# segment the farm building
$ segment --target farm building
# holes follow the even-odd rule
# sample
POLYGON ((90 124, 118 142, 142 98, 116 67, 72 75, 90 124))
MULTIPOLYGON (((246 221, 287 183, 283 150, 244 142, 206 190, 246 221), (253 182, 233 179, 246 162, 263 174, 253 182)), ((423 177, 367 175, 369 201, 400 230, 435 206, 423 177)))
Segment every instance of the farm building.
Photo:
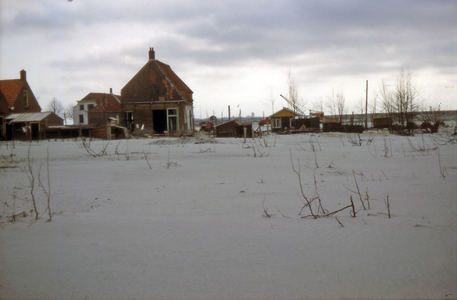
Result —
POLYGON ((21 70, 19 79, 0 80, 0 139, 8 138, 7 135, 7 127, 6 116, 7 116, 13 113, 30 113, 41 112, 41 108, 36 99, 26 79, 26 70, 21 70))
POLYGON ((154 134, 176 135, 187 134, 193 134, 193 104, 192 91, 174 72, 169 65, 163 63, 156 59, 154 50, 150 47, 149 54, 149 60, 138 72, 121 90, 121 111, 120 124, 126 126, 130 132, 135 135, 154 134))
POLYGON ((49 138, 46 135, 46 131, 49 126, 58 125, 63 125, 63 119, 58 116, 52 112, 38 112, 34 113, 14 113, 9 115, 5 117, 6 123, 6 139, 23 140, 37 140, 49 138))
POLYGON ((246 128, 246 137, 251 138, 252 136, 252 124, 243 124, 241 121, 237 120, 230 120, 216 126, 216 136, 219 137, 244 137, 244 128, 246 128))

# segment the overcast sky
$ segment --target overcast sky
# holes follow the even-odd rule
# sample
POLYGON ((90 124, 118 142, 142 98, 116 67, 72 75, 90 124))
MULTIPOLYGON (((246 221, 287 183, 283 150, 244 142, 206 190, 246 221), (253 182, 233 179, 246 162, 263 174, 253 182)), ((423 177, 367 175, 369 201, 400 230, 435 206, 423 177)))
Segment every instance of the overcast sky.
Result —
POLYGON ((227 105, 231 106, 232 115, 242 109, 242 116, 254 112, 257 116, 272 114, 271 99, 275 99, 274 110, 287 105, 278 95, 287 95, 287 74, 290 72, 298 84, 301 97, 307 102, 306 109, 313 109, 320 98, 324 100, 332 93, 344 93, 348 113, 356 109, 358 103, 365 100, 365 83, 369 81, 369 101, 372 102, 383 80, 393 88, 401 70, 411 72, 428 106, 441 104, 441 109, 457 109, 457 1, 278 1, 150 0, 19 0, 0 0, 0 79, 19 79, 19 70, 26 69, 28 82, 43 108, 54 97, 67 105, 74 104, 90 92, 108 92, 111 87, 116 95, 148 60, 148 47, 154 47, 157 59, 169 65, 194 92, 194 113, 197 118, 213 115, 227 117, 227 105))

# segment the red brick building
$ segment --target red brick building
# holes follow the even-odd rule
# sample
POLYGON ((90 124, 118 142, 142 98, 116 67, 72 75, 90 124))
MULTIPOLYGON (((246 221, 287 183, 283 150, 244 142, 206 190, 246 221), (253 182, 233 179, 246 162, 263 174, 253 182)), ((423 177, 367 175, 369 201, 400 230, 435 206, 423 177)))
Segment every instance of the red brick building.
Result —
POLYGON ((0 80, 0 135, 4 138, 6 138, 7 126, 5 117, 10 114, 15 113, 30 113, 41 112, 41 108, 36 99, 26 79, 26 70, 21 70, 19 79, 0 80))
POLYGON ((192 91, 173 71, 170 66, 155 59, 155 53, 152 47, 149 51, 149 60, 127 84, 121 89, 121 120, 120 124, 127 127, 131 133, 136 135, 151 134, 166 134, 170 135, 189 134, 193 134, 193 106, 192 91))

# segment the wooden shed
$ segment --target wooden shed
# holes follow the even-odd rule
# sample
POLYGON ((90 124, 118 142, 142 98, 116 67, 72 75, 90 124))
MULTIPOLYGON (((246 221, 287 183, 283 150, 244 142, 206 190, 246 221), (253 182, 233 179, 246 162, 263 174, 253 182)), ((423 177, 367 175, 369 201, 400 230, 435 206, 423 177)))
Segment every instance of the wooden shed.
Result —
POLYGON ((295 130, 299 132, 304 131, 314 131, 319 130, 320 122, 319 117, 317 116, 315 117, 303 118, 295 119, 295 130))
POLYGON ((63 125, 63 119, 58 116, 52 112, 37 112, 33 113, 14 113, 6 116, 6 139, 23 140, 38 140, 47 138, 45 133, 48 126, 57 125, 63 125))
POLYGON ((288 108, 283 108, 269 117, 271 121, 272 131, 275 132, 282 132, 293 127, 294 127, 294 122, 295 118, 301 116, 288 108))
POLYGON ((216 136, 219 137, 244 137, 244 128, 246 128, 247 132, 245 136, 251 138, 252 136, 252 124, 243 124, 241 121, 237 120, 231 120, 220 124, 216 126, 216 136))
POLYGON ((392 118, 390 117, 374 117, 373 120, 373 128, 379 129, 386 128, 391 128, 392 126, 392 118))
POLYGON ((104 122, 102 122, 96 125, 93 130, 93 137, 95 138, 106 139, 110 140, 113 139, 117 139, 128 138, 128 134, 127 129, 126 127, 120 126, 117 124, 117 120, 113 118, 109 118, 109 120, 104 122))

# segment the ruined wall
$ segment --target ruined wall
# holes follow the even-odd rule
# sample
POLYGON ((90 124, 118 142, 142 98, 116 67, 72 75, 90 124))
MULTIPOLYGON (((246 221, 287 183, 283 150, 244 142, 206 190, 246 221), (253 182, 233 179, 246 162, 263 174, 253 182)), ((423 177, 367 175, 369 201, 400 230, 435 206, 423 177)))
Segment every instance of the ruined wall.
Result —
MULTIPOLYGON (((158 102, 160 103, 130 104, 122 104, 121 108, 122 110, 120 117, 120 125, 128 128, 133 135, 155 134, 154 127, 153 110, 163 110, 167 111, 170 109, 177 109, 177 134, 188 134, 192 132, 191 122, 186 115, 186 106, 189 105, 185 102, 158 102), (133 126, 129 124, 129 122, 126 118, 128 112, 133 112, 133 126)), ((163 122, 169 122, 166 118, 163 122)), ((166 123, 162 125, 164 126, 169 125, 166 123)))
POLYGON ((88 115, 88 124, 91 125, 95 125, 99 124, 103 122, 107 122, 109 117, 115 118, 119 117, 120 120, 121 112, 89 112, 88 115))

